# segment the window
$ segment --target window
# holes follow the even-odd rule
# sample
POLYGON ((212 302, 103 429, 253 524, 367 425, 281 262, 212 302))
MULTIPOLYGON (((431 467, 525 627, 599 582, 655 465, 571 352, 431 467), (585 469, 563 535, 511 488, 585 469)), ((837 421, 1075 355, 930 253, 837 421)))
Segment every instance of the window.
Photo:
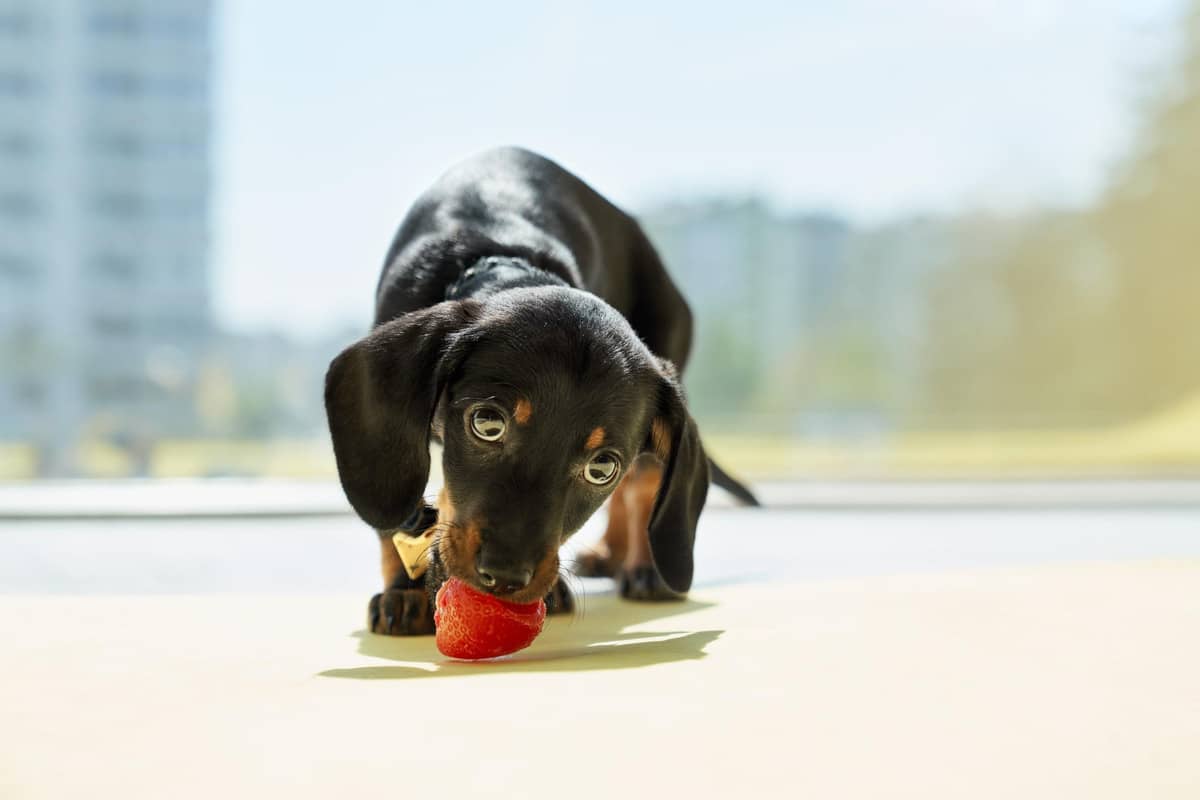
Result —
POLYGON ((106 337, 127 337, 135 333, 137 329, 136 319, 131 316, 111 312, 92 315, 92 330, 98 335, 106 337))
POLYGON ((152 135, 136 131, 124 131, 98 130, 91 133, 88 138, 88 145, 92 152, 100 156, 118 158, 166 158, 202 156, 205 152, 206 138, 193 132, 175 132, 152 135))
POLYGON ((202 78, 184 75, 167 76, 149 75, 128 71, 105 70, 96 72, 90 77, 89 86, 93 94, 101 97, 120 98, 135 98, 145 96, 184 97, 201 96, 207 89, 207 81, 202 78))
POLYGON ((90 148, 98 155, 127 158, 143 156, 148 151, 147 143, 144 137, 130 132, 109 132, 93 132, 88 139, 90 148))
POLYGON ((107 11, 90 14, 87 21, 88 30, 92 33, 101 36, 117 38, 156 37, 167 38, 195 38, 205 33, 207 29, 206 21, 200 17, 181 14, 141 13, 130 11, 107 11))
POLYGON ((36 283, 37 277, 37 267, 33 259, 16 253, 6 252, 0 252, 0 285, 6 284, 10 287, 27 287, 36 283))
POLYGON ((9 11, 0 11, 0 36, 9 37, 20 39, 30 36, 35 31, 35 19, 32 13, 27 10, 13 10, 9 11))
POLYGON ((39 149, 39 143, 31 134, 21 131, 5 130, 0 132, 0 157, 28 157, 37 153, 39 149))
POLYGON ((0 217, 20 221, 33 219, 39 216, 42 210, 38 199, 33 193, 25 191, 0 191, 0 217))
POLYGON ((93 195, 91 203, 92 210, 99 216, 103 217, 123 219, 138 218, 145 216, 150 212, 150 207, 145 197, 131 192, 102 192, 93 195))
POLYGON ((26 379, 17 381, 13 387, 12 394, 15 400, 19 403, 30 408, 38 408, 45 402, 47 394, 45 385, 37 380, 26 379))
POLYGON ((34 96, 41 91, 42 83, 32 74, 26 71, 0 71, 0 98, 6 97, 18 99, 34 96))
POLYGON ((137 259, 123 254, 109 252, 93 255, 90 260, 90 266, 93 274, 103 280, 117 283, 128 284, 136 282, 140 275, 140 267, 137 259))
POLYGON ((99 405, 122 404, 133 403, 142 399, 146 394, 146 388, 144 379, 133 376, 91 376, 86 383, 86 390, 89 400, 99 405))
MULTIPOLYGON (((901 27, 858 4, 773 4, 770 14, 713 15, 681 5, 659 14, 673 25, 670 38, 586 5, 529 19, 500 6, 487 19, 494 36, 450 49, 434 35, 456 22, 439 4, 382 4, 372 19, 292 3, 248 2, 226 15, 211 1, 0 2, 0 294, 51 283, 102 296, 70 327, 123 358, 159 337, 185 349, 204 379, 175 398, 194 438, 244 436, 237 409, 307 402, 288 427, 328 451, 321 383, 330 359, 367 329, 386 242, 433 178, 469 154, 511 140, 558 161, 639 220, 691 308, 695 327, 684 379, 694 417, 717 462, 742 475, 905 477, 909 475, 1200 469, 1200 342, 1195 321, 1200 278, 1194 209, 1200 208, 1200 0, 1120 4, 1052 3, 1032 14, 991 2, 948 14, 946 2, 907 6, 901 27), (57 52, 53 76, 7 37, 59 31, 61 22, 82 36, 44 37, 57 52), (57 88, 61 68, 66 102, 64 117, 25 113, 17 98, 57 88), (222 131, 224 191, 214 192, 213 127, 222 131), (420 97, 397 101, 399 75, 422 75, 420 97), (278 29, 285 19, 289 35, 265 39, 252 33, 278 29), (78 121, 58 147, 61 119, 78 121), (226 100, 207 104, 218 78, 226 100), (222 26, 221 47, 209 48, 214 26, 222 26)), ((66 341, 60 368, 75 385, 84 380, 72 358, 88 344, 66 341)))

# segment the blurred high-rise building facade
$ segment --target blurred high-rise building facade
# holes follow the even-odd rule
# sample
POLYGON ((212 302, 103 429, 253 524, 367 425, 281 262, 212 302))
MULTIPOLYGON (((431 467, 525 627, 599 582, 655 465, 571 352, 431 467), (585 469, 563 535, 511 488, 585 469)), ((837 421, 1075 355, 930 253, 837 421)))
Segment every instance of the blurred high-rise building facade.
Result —
POLYGON ((191 428, 197 357, 211 334, 210 228, 212 7, 207 0, 0 0, 0 373, 0 438, 36 442, 41 474, 75 473, 73 444, 84 435, 131 445, 191 428))

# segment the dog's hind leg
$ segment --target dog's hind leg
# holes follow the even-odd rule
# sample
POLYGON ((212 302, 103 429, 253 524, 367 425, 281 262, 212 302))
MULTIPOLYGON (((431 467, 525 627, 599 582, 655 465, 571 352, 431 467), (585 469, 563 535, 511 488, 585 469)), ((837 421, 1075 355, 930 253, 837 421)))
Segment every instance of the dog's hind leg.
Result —
POLYGON ((615 577, 619 572, 626 555, 628 547, 628 524, 626 495, 629 480, 627 476, 615 489, 609 499, 607 528, 600 541, 577 556, 573 570, 580 577, 615 577))
POLYGON ((585 577, 612 577, 617 579, 620 595, 628 599, 654 601, 676 599, 681 596, 668 588, 654 565, 649 543, 648 524, 662 476, 662 467, 649 459, 641 459, 614 492, 610 501, 608 523, 604 536, 597 544, 579 555, 574 572, 585 577))
POLYGON ((661 465, 651 460, 643 459, 638 461, 627 479, 630 483, 625 499, 625 513, 628 547, 617 577, 619 594, 626 599, 645 601, 680 600, 683 596, 671 590, 664 581, 654 563, 649 540, 649 521, 663 477, 663 470, 661 465))

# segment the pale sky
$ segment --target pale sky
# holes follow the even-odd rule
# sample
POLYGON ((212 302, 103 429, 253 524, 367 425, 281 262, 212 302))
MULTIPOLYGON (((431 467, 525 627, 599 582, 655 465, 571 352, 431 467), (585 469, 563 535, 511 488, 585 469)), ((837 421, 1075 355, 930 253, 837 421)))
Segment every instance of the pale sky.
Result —
POLYGON ((630 211, 677 197, 759 193, 784 209, 825 209, 870 222, 910 213, 1087 202, 1128 143, 1139 107, 1170 65, 1182 0, 947 0, 723 3, 567 2, 469 4, 372 2, 298 3, 281 0, 224 0, 215 26, 216 96, 215 274, 217 319, 230 327, 316 335, 342 323, 367 328, 384 251, 407 206, 445 168, 469 154, 499 144, 521 144, 553 157, 630 211))

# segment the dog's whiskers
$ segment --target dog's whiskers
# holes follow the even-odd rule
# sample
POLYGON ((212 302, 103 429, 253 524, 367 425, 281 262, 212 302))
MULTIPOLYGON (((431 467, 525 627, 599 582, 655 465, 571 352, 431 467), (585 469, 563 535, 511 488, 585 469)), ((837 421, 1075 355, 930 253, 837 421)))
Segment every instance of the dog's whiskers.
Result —
POLYGON ((572 621, 584 617, 586 597, 580 578, 560 564, 557 571, 559 581, 564 583, 575 600, 574 609, 571 615, 572 621))

